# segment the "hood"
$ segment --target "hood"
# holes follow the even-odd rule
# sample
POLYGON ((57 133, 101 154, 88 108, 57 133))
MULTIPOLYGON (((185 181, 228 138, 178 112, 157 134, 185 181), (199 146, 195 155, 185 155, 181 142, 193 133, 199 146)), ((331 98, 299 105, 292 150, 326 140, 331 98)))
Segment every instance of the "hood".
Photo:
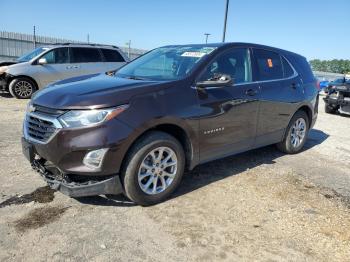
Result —
POLYGON ((5 66, 14 65, 12 64, 16 64, 19 62, 11 61, 6 61, 4 62, 0 62, 0 67, 5 66))
POLYGON ((32 99, 33 104, 56 109, 81 109, 102 108, 111 107, 123 104, 128 103, 133 96, 161 89, 170 82, 158 81, 149 81, 128 79, 111 76, 104 73, 100 74, 89 75, 72 78, 57 82, 55 84, 51 85, 46 88, 35 93, 32 99))

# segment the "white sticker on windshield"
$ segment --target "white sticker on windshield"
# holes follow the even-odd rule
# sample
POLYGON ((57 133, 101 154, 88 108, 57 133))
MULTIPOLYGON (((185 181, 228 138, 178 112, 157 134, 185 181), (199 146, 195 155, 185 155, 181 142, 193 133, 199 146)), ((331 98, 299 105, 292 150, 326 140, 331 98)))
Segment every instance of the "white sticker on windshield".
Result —
POLYGON ((180 56, 187 57, 193 57, 200 58, 204 56, 205 55, 207 54, 203 52, 185 52, 180 56))

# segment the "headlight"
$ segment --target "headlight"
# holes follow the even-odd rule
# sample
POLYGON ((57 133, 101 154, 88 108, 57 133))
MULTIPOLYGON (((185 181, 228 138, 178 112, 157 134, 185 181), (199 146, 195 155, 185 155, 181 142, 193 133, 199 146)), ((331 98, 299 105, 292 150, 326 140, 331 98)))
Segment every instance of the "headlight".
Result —
POLYGON ((119 106, 115 108, 102 109, 84 110, 75 110, 69 111, 58 118, 61 123, 64 127, 68 127, 72 128, 77 127, 82 127, 94 125, 99 124, 105 121, 107 121, 115 117, 121 113, 128 108, 128 105, 122 105, 124 106, 119 106))

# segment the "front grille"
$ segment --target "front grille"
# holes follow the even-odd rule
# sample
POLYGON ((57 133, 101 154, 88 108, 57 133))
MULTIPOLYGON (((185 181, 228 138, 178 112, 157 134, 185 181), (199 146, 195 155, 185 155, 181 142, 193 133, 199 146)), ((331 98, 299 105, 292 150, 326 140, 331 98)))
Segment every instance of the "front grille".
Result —
POLYGON ((47 142, 50 138, 55 132, 57 130, 53 122, 36 117, 32 115, 28 115, 27 117, 26 124, 27 132, 28 136, 29 136, 34 139, 43 142, 47 142))

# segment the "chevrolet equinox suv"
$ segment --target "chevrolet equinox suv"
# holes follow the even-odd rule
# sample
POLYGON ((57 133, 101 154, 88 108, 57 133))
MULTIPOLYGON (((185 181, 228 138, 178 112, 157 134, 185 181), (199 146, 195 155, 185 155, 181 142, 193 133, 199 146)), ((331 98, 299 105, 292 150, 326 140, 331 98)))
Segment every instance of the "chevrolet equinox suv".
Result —
POLYGON ((178 187, 185 169, 190 170, 202 163, 275 143, 281 151, 292 154, 299 152, 305 143, 309 131, 317 120, 318 90, 315 78, 306 59, 300 55, 283 50, 254 44, 236 43, 219 43, 221 44, 164 46, 151 51, 119 69, 113 74, 95 74, 78 77, 59 82, 36 93, 28 105, 23 127, 22 147, 25 156, 51 187, 72 197, 123 193, 134 202, 143 205, 151 205, 164 200, 178 187))
POLYGON ((57 44, 40 47, 21 57, 15 62, 4 62, 0 63, 0 90, 9 91, 13 97, 25 99, 30 97, 36 90, 41 89, 57 81, 82 75, 105 72, 117 69, 126 63, 127 58, 119 48, 115 46, 108 46, 92 44, 74 44, 66 43, 64 44, 57 44))

